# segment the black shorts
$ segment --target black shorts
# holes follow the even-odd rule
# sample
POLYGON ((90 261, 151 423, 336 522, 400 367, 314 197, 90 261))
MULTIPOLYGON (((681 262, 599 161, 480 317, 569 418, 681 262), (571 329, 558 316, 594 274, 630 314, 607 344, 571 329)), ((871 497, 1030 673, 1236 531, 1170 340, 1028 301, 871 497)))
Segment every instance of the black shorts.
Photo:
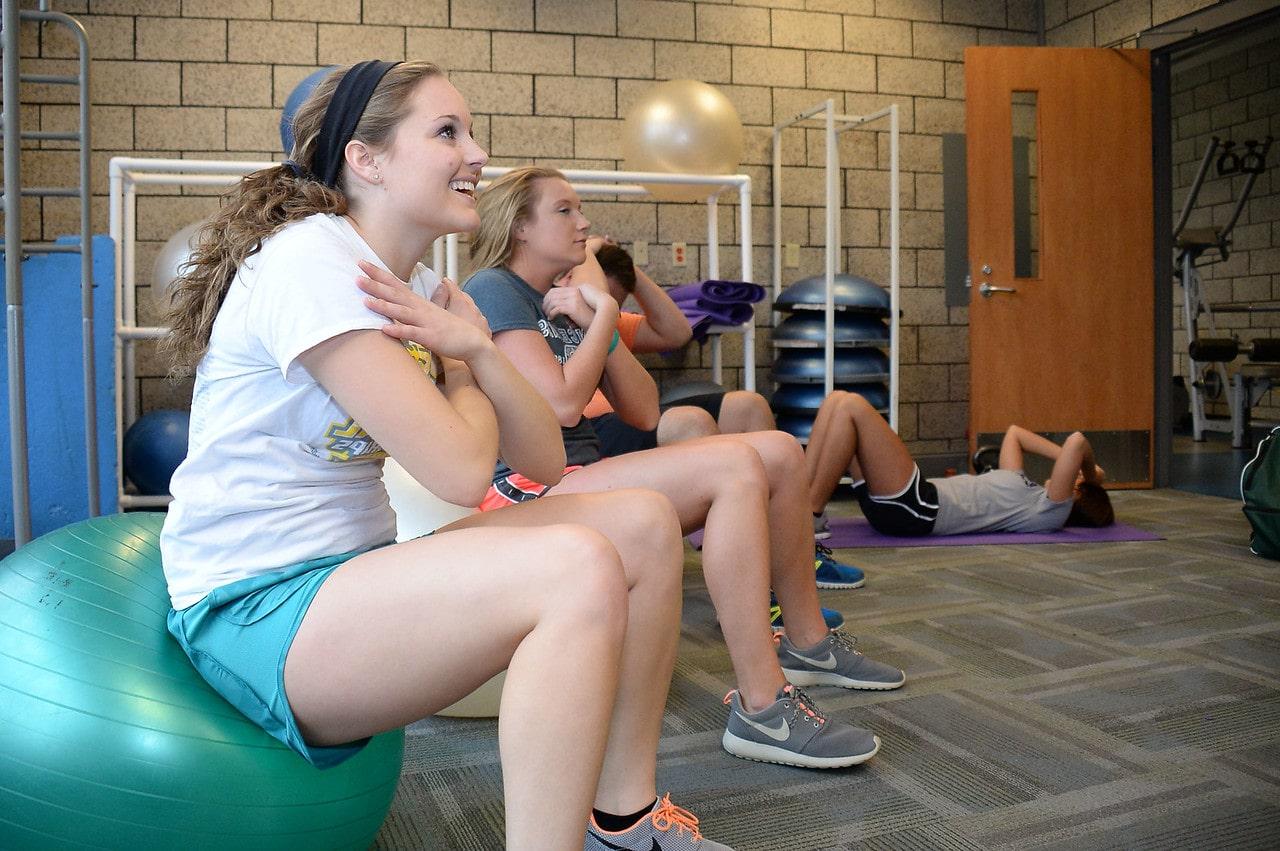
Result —
POLYGON ((867 520, 874 529, 884 535, 907 537, 921 537, 931 533, 938 515, 938 491, 932 483, 923 479, 917 466, 906 486, 899 493, 886 496, 875 496, 870 493, 865 480, 853 484, 853 491, 867 520))
POLYGON ((701 408, 709 413, 714 420, 718 419, 726 391, 720 391, 700 394, 672 401, 660 406, 663 412, 675 407, 690 406, 701 408))
POLYGON ((600 442, 601 452, 604 457, 613 457, 633 452, 654 449, 657 445, 656 430, 642 430, 625 423, 616 413, 610 412, 589 420, 600 442))

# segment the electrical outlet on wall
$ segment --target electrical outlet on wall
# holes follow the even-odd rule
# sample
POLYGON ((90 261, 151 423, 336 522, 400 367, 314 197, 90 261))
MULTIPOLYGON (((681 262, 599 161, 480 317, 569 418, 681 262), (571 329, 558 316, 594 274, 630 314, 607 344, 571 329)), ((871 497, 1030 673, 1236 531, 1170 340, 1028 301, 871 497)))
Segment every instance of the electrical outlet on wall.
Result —
POLYGON ((799 268, 800 264, 800 247, 798 243, 785 243, 784 266, 787 268, 799 268))
POLYGON ((644 266, 648 265, 649 261, 649 257, 648 242, 644 240, 635 240, 632 244, 632 249, 631 254, 635 265, 644 266))
POLYGON ((672 245, 672 265, 678 267, 683 267, 687 265, 687 244, 684 242, 674 242, 672 245))

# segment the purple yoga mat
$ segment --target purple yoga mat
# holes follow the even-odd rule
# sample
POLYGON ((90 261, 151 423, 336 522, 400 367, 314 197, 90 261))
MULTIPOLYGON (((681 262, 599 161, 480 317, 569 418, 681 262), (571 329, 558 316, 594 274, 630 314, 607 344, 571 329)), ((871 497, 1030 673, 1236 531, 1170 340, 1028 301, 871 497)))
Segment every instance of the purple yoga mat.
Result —
MULTIPOLYGON (((831 537, 822 542, 832 548, 973 546, 979 545, 1032 544, 1054 543, 1063 544, 1164 540, 1160 536, 1121 522, 1100 528, 1068 527, 1054 532, 1032 533, 1018 533, 1010 532, 914 537, 897 537, 883 535, 871 528, 864 518, 834 518, 829 521, 831 537)), ((702 532, 688 536, 690 541, 695 547, 701 546, 702 532)))
POLYGON ((1090 543, 1163 540, 1159 536, 1120 522, 1102 528, 1068 527, 1056 531, 1035 533, 1025 532, 976 533, 957 535, 913 537, 897 537, 883 535, 871 528, 864 518, 834 518, 830 520, 831 537, 823 543, 832 548, 969 546, 976 545, 1032 544, 1051 543, 1090 543))

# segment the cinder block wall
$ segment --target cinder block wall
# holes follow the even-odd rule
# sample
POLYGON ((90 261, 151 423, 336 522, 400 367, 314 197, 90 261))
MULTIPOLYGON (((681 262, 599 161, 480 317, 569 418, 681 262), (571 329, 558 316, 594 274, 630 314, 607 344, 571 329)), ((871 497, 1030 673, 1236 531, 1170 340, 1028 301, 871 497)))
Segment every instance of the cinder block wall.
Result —
MULTIPOLYGON (((758 280, 771 270, 770 130, 774 123, 831 96, 839 110, 862 115, 895 101, 901 108, 903 334, 901 431, 917 454, 963 450, 968 392, 966 311, 944 306, 942 257, 941 134, 963 131, 963 48, 970 45, 1035 44, 1037 21, 1035 0, 791 0, 728 2, 665 0, 81 0, 54 5, 84 21, 93 47, 94 229, 106 231, 107 160, 114 155, 196 158, 280 159, 277 123, 284 100, 297 82, 317 67, 367 58, 428 58, 446 66, 476 115, 476 134, 498 164, 536 163, 609 169, 622 167, 620 135, 627 109, 655 80, 694 77, 716 85, 735 103, 747 128, 743 169, 754 177, 754 262, 758 280)), ((844 258, 848 269, 887 283, 887 140, 883 131, 849 132, 842 137, 844 258)), ((706 273, 705 216, 697 205, 591 201, 587 212, 599 228, 622 240, 645 239, 651 243, 649 273, 664 283, 694 282, 706 273), (691 265, 680 269, 669 264, 672 241, 688 242, 691 265)), ((785 272, 788 281, 822 271, 822 147, 819 133, 794 131, 786 141, 784 240, 801 243, 801 267, 785 272)), ((208 190, 148 190, 138 204, 141 322, 159 321, 149 285, 153 259, 165 238, 214 209, 216 200, 208 190)), ((23 69, 30 72, 71 73, 68 39, 52 29, 23 28, 23 69)), ((67 130, 75 119, 66 91, 30 84, 23 89, 25 127, 67 130)), ((74 154, 46 142, 24 153, 25 183, 64 183, 74 171, 74 154)), ((24 226, 29 238, 70 232, 77 222, 74 202, 26 200, 24 226)), ((164 381, 165 366, 143 350, 141 395, 145 408, 186 405, 190 386, 164 381)), ((708 376, 709 354, 694 347, 677 358, 651 361, 663 383, 708 376)), ((721 217, 723 275, 738 275, 736 222, 726 206, 721 217)), ((740 337, 725 339, 728 384, 742 383, 740 337)), ((766 332, 758 335, 758 386, 766 389, 772 353, 766 332)))

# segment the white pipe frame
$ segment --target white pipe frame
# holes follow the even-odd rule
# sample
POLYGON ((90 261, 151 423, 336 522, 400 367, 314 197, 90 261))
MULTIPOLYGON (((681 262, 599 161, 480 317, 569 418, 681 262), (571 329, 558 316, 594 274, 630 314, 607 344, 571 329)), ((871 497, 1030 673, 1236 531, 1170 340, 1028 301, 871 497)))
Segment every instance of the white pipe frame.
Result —
MULTIPOLYGON (((116 488, 119 509, 165 506, 170 497, 124 494, 122 460, 123 434, 139 415, 134 342, 164 337, 168 328, 137 326, 136 212, 137 186, 229 186, 251 172, 280 165, 276 162, 158 159, 113 157, 109 166, 109 233, 115 244, 115 351, 116 457, 122 468, 116 488)), ((713 280, 719 276, 718 195, 736 186, 738 193, 742 280, 751 283, 754 278, 751 232, 751 177, 744 174, 725 175, 675 174, 578 169, 562 171, 579 194, 645 197, 651 194, 643 184, 705 185, 711 187, 708 197, 708 273, 713 280)), ((755 334, 754 319, 739 326, 711 326, 712 372, 715 382, 722 383, 721 333, 743 334, 743 383, 746 390, 755 390, 755 334)), ((459 268, 457 234, 436 239, 432 251, 433 268, 456 280, 459 268)), ((484 167, 480 186, 515 169, 510 167, 484 167)))
MULTIPOLYGON (((782 290, 782 201, 783 179, 781 141, 783 130, 821 121, 825 139, 825 284, 824 392, 829 395, 834 387, 834 280, 841 253, 841 202, 840 169, 837 137, 841 133, 887 117, 889 121, 890 153, 889 174, 890 338, 889 423, 893 430, 898 431, 899 395, 900 308, 900 212, 899 111, 896 103, 866 115, 856 116, 836 113, 833 99, 829 99, 773 127, 772 170, 773 182, 773 295, 776 300, 782 290)), ((776 326, 778 319, 776 310, 772 322, 776 326)))

